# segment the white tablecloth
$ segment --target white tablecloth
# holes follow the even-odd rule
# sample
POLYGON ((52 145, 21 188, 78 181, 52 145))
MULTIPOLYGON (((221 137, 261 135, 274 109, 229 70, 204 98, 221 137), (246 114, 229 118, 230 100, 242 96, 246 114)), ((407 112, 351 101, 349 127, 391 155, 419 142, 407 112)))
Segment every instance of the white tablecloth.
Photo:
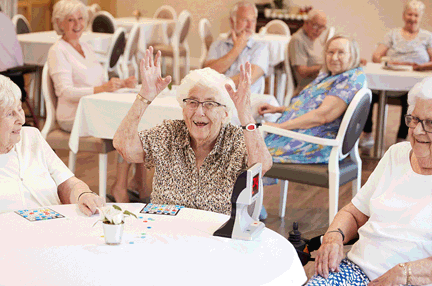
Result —
POLYGON ((382 64, 374 63, 368 63, 364 68, 367 77, 368 87, 371 89, 391 91, 409 91, 414 85, 422 80, 426 77, 432 76, 432 72, 406 71, 398 71, 383 69, 382 64))
MULTIPOLYGON (((37 32, 25 34, 21 34, 17 35, 19 41, 23 52, 24 59, 24 63, 28 64, 32 64, 42 66, 44 65, 47 59, 49 48, 61 37, 54 31, 45 31, 43 32, 37 32)), ((90 44, 96 52, 106 53, 111 45, 112 34, 99 33, 95 33, 87 31, 82 34, 81 40, 90 44)))
MULTIPOLYGON (((287 46, 290 40, 291 36, 286 36, 271 34, 264 34, 266 35, 259 34, 255 34, 251 37, 255 40, 259 42, 263 42, 267 44, 269 51, 269 60, 270 66, 274 66, 284 61, 286 56, 287 46)), ((226 33, 222 33, 219 35, 219 39, 226 38, 228 34, 226 33)))
POLYGON ((169 26, 175 26, 175 20, 164 19, 150 18, 140 18, 138 22, 135 17, 124 17, 122 18, 115 18, 116 25, 123 28, 129 32, 132 28, 134 24, 139 23, 140 27, 139 46, 139 51, 144 53, 148 45, 156 43, 163 43, 163 34, 169 26))
MULTIPOLYGON (((211 236, 227 220, 228 216, 199 210, 183 209, 175 216, 147 215, 141 214, 141 219, 128 218, 126 221, 122 244, 117 246, 109 246, 104 243, 103 232, 101 223, 93 226, 99 216, 87 217, 80 213, 75 205, 51 206, 67 218, 35 222, 30 222, 14 213, 0 214, 2 241, 0 245, 0 285, 10 286, 31 285, 59 285, 66 286, 93 285, 251 285, 302 285, 306 280, 306 275, 294 248, 287 239, 273 231, 266 228, 255 241, 243 241, 211 236)), ((137 213, 142 209, 143 204, 118 204, 124 209, 137 213)))
MULTIPOLYGON (((79 143, 79 137, 86 136, 90 136, 107 139, 113 139, 115 133, 121 122, 126 115, 136 98, 137 91, 126 93, 101 93, 89 96, 82 97, 79 103, 69 143, 69 147, 74 153, 78 153, 79 143)), ((147 109, 139 125, 139 130, 148 129, 162 123, 166 119, 183 119, 182 110, 176 99, 174 91, 165 90, 157 97, 147 109)), ((260 104, 266 102, 275 106, 279 106, 274 96, 259 94, 253 94, 251 97, 251 106, 254 118, 258 121, 262 119, 269 122, 275 122, 281 114, 267 114, 263 117, 259 116, 257 111, 260 104)), ((231 122, 236 125, 240 125, 236 111, 235 111, 231 122)))

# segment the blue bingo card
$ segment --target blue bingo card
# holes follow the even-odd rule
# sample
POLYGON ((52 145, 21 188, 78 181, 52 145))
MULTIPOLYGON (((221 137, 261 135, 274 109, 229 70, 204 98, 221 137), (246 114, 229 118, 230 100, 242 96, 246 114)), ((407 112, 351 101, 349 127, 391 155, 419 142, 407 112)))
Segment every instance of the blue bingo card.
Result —
POLYGON ((14 212, 31 222, 38 221, 42 221, 55 219, 62 218, 66 218, 63 215, 49 208, 37 208, 39 209, 21 210, 16 211, 14 212))
POLYGON ((154 214, 165 215, 176 216, 181 209, 185 207, 183 206, 176 205, 158 204, 154 204, 150 203, 146 205, 145 205, 143 209, 139 213, 154 214))

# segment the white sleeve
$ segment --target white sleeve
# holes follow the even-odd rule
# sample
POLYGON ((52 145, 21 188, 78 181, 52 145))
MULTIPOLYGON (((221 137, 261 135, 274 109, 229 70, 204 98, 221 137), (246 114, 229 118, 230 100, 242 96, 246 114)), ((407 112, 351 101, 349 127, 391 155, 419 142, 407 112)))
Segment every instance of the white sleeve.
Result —
POLYGON ((59 97, 64 97, 68 98, 73 102, 79 102, 80 98, 86 95, 94 94, 94 87, 76 87, 73 81, 72 73, 73 67, 73 60, 72 55, 66 56, 66 52, 61 49, 56 45, 49 50, 48 58, 49 72, 54 84, 55 94, 59 97))
POLYGON ((370 176, 365 184, 356 195, 352 200, 352 202, 357 209, 370 218, 370 200, 373 195, 377 190, 377 187, 379 187, 381 181, 386 179, 391 178, 392 166, 392 148, 390 148, 385 154, 379 162, 377 166, 370 176))
POLYGON ((74 175, 70 170, 63 162, 55 153, 46 141, 38 130, 37 134, 38 140, 40 143, 43 155, 49 172, 52 178, 56 182, 57 187, 68 179, 74 176, 74 175))

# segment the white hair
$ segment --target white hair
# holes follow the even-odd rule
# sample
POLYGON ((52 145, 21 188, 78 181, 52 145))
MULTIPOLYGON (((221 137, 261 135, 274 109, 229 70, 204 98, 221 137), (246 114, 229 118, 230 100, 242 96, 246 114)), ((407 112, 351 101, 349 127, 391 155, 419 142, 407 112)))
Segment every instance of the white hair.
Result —
POLYGON ((410 114, 413 112, 417 99, 432 100, 432 77, 428 77, 416 84, 414 86, 409 92, 408 95, 408 106, 407 113, 410 114))
POLYGON ((77 11, 81 11, 82 16, 85 24, 84 28, 85 30, 88 20, 88 12, 86 7, 81 1, 77 0, 61 0, 55 4, 53 8, 52 22, 54 30, 60 35, 63 35, 64 33, 57 23, 63 22, 65 18, 69 15, 76 13, 77 11))
POLYGON ((360 51, 358 43, 354 40, 342 35, 335 35, 327 41, 324 47, 323 52, 324 64, 322 70, 325 72, 329 72, 329 71, 326 59, 326 54, 330 45, 332 41, 339 39, 345 39, 349 42, 349 46, 350 56, 351 57, 349 66, 347 67, 347 71, 348 70, 359 67, 360 65, 360 51))
POLYGON ((313 19, 317 16, 318 16, 322 17, 326 19, 327 18, 326 14, 322 11, 320 10, 314 9, 310 11, 309 11, 307 15, 308 16, 307 21, 311 21, 313 19))
POLYGON ((425 9, 425 4, 422 2, 418 0, 411 0, 407 2, 404 7, 404 13, 409 9, 416 10, 422 15, 425 9))
POLYGON ((240 1, 236 3, 230 11, 230 17, 234 22, 236 19, 237 12, 240 7, 253 7, 255 12, 256 17, 258 15, 258 11, 255 4, 248 1, 240 1))
POLYGON ((0 109, 10 108, 10 107, 14 106, 17 102, 21 100, 21 91, 19 87, 9 78, 2 75, 0 75, 0 109))
POLYGON ((192 89, 196 86, 201 86, 212 90, 215 97, 215 101, 221 104, 225 105, 225 109, 228 115, 225 119, 223 123, 227 123, 231 121, 232 114, 235 107, 233 102, 230 96, 225 87, 225 84, 230 84, 235 91, 235 85, 233 81, 228 77, 208 67, 203 69, 198 69, 190 71, 188 75, 182 79, 181 84, 176 88, 176 92, 177 100, 182 108, 184 108, 184 104, 183 99, 188 98, 192 89))

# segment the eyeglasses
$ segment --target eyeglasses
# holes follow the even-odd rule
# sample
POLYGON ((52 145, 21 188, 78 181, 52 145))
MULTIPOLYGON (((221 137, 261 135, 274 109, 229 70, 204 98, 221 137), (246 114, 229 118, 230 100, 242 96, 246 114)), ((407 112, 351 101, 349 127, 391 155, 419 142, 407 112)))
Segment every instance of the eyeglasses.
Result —
POLYGON ((322 31, 320 30, 325 30, 327 28, 326 25, 320 25, 312 23, 311 22, 311 27, 315 30, 322 31))
POLYGON ((336 54, 338 58, 345 58, 348 54, 347 52, 341 51, 328 51, 327 50, 326 55, 332 57, 336 54))
POLYGON ((424 131, 428 133, 432 133, 432 120, 429 119, 421 120, 418 118, 411 115, 405 115, 405 122, 408 128, 416 128, 419 122, 420 122, 422 126, 424 131))
POLYGON ((207 101, 201 102, 197 100, 188 98, 184 99, 183 98, 183 102, 185 103, 186 108, 194 110, 197 109, 200 104, 202 104, 203 108, 208 111, 210 111, 218 107, 222 106, 226 107, 226 106, 217 102, 213 101, 207 101))

